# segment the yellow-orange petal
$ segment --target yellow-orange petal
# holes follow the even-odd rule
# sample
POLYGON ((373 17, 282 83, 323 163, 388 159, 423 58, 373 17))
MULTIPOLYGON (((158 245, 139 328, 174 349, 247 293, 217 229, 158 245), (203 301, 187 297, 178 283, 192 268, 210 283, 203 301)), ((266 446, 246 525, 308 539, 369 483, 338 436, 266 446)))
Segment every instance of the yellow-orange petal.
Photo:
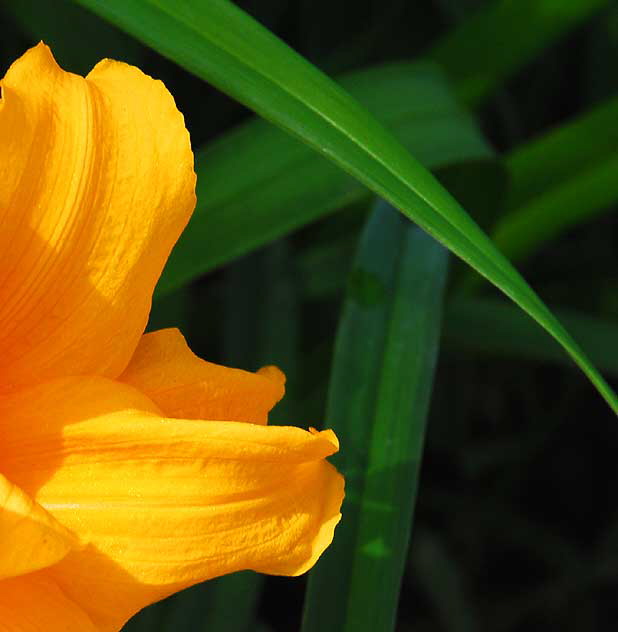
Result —
POLYGON ((273 427, 239 422, 168 419, 160 417, 145 396, 130 386, 102 378, 68 378, 26 389, 0 400, 0 441, 4 470, 59 521, 78 535, 84 546, 45 571, 69 597, 82 606, 96 625, 106 632, 117 631, 126 618, 145 605, 185 586, 235 570, 250 569, 268 573, 294 575, 308 570, 331 541, 343 498, 343 479, 325 459, 338 448, 333 432, 308 432, 294 427, 273 427))
POLYGON ((84 611, 74 602, 43 572, 40 572, 0 581, 0 632, 99 632, 84 611))
POLYGON ((63 527, 46 511, 18 487, 0 474, 0 580, 32 572, 55 563, 64 557, 75 544, 75 540, 67 530, 63 527))
POLYGON ((270 410, 284 395, 285 375, 275 367, 266 367, 255 373, 222 366, 204 361, 191 352, 179 329, 166 329, 147 334, 143 336, 129 365, 119 379, 148 395, 167 416, 176 418, 239 421, 266 424, 270 410))
POLYGON ((195 204, 193 158, 183 119, 166 87, 131 66, 108 60, 101 61, 85 79, 60 69, 46 45, 39 44, 14 63, 1 81, 0 120, 0 350, 0 391, 64 375, 99 374, 115 377, 125 368, 143 332, 151 302, 152 291, 170 251, 186 223, 195 204))

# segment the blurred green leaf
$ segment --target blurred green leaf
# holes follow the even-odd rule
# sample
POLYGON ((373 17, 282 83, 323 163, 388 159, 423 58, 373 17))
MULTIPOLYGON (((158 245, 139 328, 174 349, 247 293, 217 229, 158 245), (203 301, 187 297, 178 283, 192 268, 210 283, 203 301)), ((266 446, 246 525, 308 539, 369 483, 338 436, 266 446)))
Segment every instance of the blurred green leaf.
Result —
POLYGON ((163 632, 163 624, 170 604, 166 601, 162 601, 151 605, 139 612, 126 623, 121 632, 163 632))
POLYGON ((618 98, 614 98, 566 125, 562 126, 539 138, 518 148, 507 157, 506 163, 511 182, 505 213, 493 231, 494 240, 504 253, 514 259, 523 259, 547 241, 575 225, 589 219, 618 201, 618 98))
POLYGON ((337 337, 326 418, 346 448, 333 459, 346 477, 346 498, 342 512, 345 517, 338 529, 337 538, 310 575, 302 632, 388 631, 394 629, 400 584, 406 559, 423 445, 426 419, 438 346, 440 313, 448 254, 441 246, 384 203, 380 203, 368 221, 360 243, 337 337))
POLYGON ((230 265, 224 272, 223 321, 224 363, 231 366, 242 367, 248 370, 256 370, 263 366, 273 364, 281 368, 286 375, 286 394, 269 415, 269 423, 293 423, 297 411, 295 406, 301 361, 299 356, 300 350, 300 304, 298 275, 290 247, 286 240, 280 240, 255 253, 242 258, 230 265))
POLYGON ((161 632, 253 632, 255 611, 263 581, 262 577, 249 571, 245 571, 214 579, 186 590, 169 600, 168 611, 164 624, 160 625, 161 632))
MULTIPOLYGON (((470 160, 436 169, 436 176, 444 186, 467 206, 475 208, 478 221, 486 225, 494 223, 496 214, 506 191, 506 173, 498 161, 476 160, 477 144, 472 134, 460 138, 459 149, 463 154, 466 150, 470 152, 470 160)), ((339 293, 344 288, 356 243, 358 230, 349 229, 335 238, 329 234, 313 239, 299 252, 298 262, 303 295, 305 299, 318 300, 339 293)), ((436 153, 436 163, 441 159, 436 153)), ((478 137, 481 131, 476 131, 478 137)))
MULTIPOLYGON (((208 590, 209 586, 201 584, 189 588, 168 598, 166 602, 168 615, 164 620, 160 620, 156 632, 205 632, 211 628, 207 625, 209 608, 208 590)), ((147 629, 143 632, 152 632, 147 629)))
MULTIPOLYGON (((561 365, 570 365, 560 345, 535 325, 522 311, 510 304, 498 299, 461 297, 457 296, 448 300, 445 309, 443 331, 444 345, 449 348, 502 357, 527 359, 561 365)), ((348 272, 347 262, 351 246, 346 239, 314 248, 309 248, 302 252, 299 261, 304 295, 311 299, 322 299, 341 290, 348 272)), ((618 346, 618 322, 568 309, 553 308, 554 312, 579 341, 595 365, 614 376, 618 376, 618 356, 613 352, 618 346)))
POLYGON ((211 0, 207 3, 190 0, 78 0, 83 4, 120 26, 162 53, 303 140, 357 178, 435 237, 503 291, 559 341, 595 386, 613 410, 618 413, 618 398, 572 338, 518 273, 471 218, 425 168, 410 155, 382 125, 341 88, 240 9, 227 0, 211 0))
MULTIPOLYGON (((181 237, 167 264, 157 288, 160 295, 281 235, 350 204, 369 198, 370 192, 363 185, 307 146, 261 119, 255 119, 229 132, 213 143, 197 152, 198 203, 189 227, 181 237)), ((483 170, 493 182, 502 172, 501 166, 490 160, 491 153, 472 120, 456 103, 442 73, 429 64, 395 63, 351 73, 341 78, 342 85, 390 128, 405 145, 430 169, 454 164, 467 174, 469 169, 483 170)))
POLYGON ((453 79, 458 93, 466 103, 476 105, 491 94, 496 87, 526 63, 532 60, 542 50, 604 6, 609 5, 611 0, 494 0, 485 7, 450 32, 428 52, 427 57, 439 63, 453 79))
POLYGON ((184 331, 187 331, 190 321, 190 317, 193 306, 192 296, 189 285, 177 289, 153 302, 147 326, 147 331, 154 331, 170 327, 177 327, 184 331))
MULTIPOLYGON (((495 299, 455 298, 446 303, 444 318, 444 344, 453 347, 502 356, 527 358, 555 363, 564 364, 565 357, 557 343, 547 336, 520 311, 504 301, 495 299)), ((614 375, 618 375, 618 322, 588 315, 572 310, 556 309, 555 312, 581 342, 583 347, 598 367, 614 375)))
POLYGON ((347 280, 354 250, 356 245, 356 235, 352 234, 332 241, 313 243, 299 253, 298 257, 303 296, 308 300, 319 300, 336 294, 342 291, 347 280))
MULTIPOLYGON (((436 170, 435 175, 443 186, 458 200, 466 207, 474 210, 474 218, 483 229, 487 230, 493 226, 497 221, 508 186, 508 180, 507 173, 501 160, 496 158, 492 161, 475 159, 473 145, 469 148, 470 156, 468 161, 457 164, 449 164, 436 170)), ((481 133, 477 128, 477 135, 481 133)))

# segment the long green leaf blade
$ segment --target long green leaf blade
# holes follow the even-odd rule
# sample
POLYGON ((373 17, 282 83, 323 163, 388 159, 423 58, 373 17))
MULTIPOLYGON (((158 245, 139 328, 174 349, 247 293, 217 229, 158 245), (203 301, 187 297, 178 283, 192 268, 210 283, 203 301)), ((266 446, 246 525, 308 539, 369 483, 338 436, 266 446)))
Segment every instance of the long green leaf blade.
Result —
POLYGON ((559 341, 596 387, 614 411, 618 414, 618 398, 571 337, 508 261, 459 205, 425 168, 361 106, 341 88, 228 0, 211 0, 207 3, 188 0, 78 0, 83 4, 115 23, 194 73, 210 82, 307 143, 350 173, 421 226, 498 287, 543 326, 559 341))
POLYGON ((438 62, 451 76, 462 99, 468 104, 477 105, 511 74, 535 57, 538 52, 558 39, 564 34, 604 6, 609 4, 609 0, 495 0, 450 32, 428 52, 428 58, 438 62))
POLYGON ((346 477, 345 519, 335 542, 311 574, 304 617, 303 632, 357 632, 393 629, 400 585, 410 532, 428 407, 438 346, 440 313, 448 254, 442 247, 384 203, 380 203, 368 222, 360 243, 337 337, 326 417, 345 447, 336 460, 346 477))

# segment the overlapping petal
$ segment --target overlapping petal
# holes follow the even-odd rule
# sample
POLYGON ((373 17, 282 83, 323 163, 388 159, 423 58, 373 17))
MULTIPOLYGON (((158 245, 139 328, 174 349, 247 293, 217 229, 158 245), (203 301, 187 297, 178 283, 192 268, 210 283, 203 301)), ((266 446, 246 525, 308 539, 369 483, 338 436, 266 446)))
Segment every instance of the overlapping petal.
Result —
POLYGON ((193 161, 188 134, 173 99, 161 82, 151 79, 132 66, 107 60, 101 61, 85 79, 59 69, 48 48, 41 43, 13 64, 1 83, 0 126, 0 208, 0 392, 62 375, 89 374, 117 376, 126 366, 140 338, 147 319, 153 288, 171 249, 188 220, 195 203, 193 161))
POLYGON ((79 606, 64 594, 54 581, 43 572, 0 581, 0 632, 99 632, 87 615, 79 606))
POLYGON ((331 541, 343 495, 343 479, 325 459, 339 447, 332 432, 312 433, 296 428, 221 421, 204 421, 163 418, 150 400, 130 386, 102 378, 66 378, 19 392, 0 400, 0 440, 4 470, 63 524, 79 533, 84 547, 45 571, 70 599, 81 605, 100 630, 116 630, 123 621, 144 605, 192 583, 241 569, 292 575, 306 571, 331 541))
POLYGON ((55 563, 64 557, 75 544, 75 538, 46 511, 19 488, 0 474, 0 580, 32 572, 55 563))
POLYGON ((146 394, 156 403, 166 416, 180 418, 237 421, 265 424, 270 410, 284 396, 285 375, 275 367, 266 367, 255 373, 226 367, 204 361, 193 354, 187 345, 183 336, 177 329, 167 329, 144 335, 129 365, 120 379, 146 394))

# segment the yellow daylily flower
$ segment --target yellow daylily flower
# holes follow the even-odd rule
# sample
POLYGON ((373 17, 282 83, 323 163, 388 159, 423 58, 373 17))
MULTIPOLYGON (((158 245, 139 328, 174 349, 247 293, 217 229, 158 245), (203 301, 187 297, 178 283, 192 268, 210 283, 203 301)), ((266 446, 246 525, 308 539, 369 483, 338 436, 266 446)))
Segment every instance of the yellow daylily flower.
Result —
POLYGON ((40 44, 15 61, 1 82, 0 119, 0 629, 10 631, 116 632, 139 609, 191 584, 241 569, 294 576, 309 569, 332 540, 343 496, 343 479, 325 459, 339 448, 334 433, 266 426, 268 411, 284 394, 284 376, 272 366, 255 374, 210 364, 193 355, 176 329, 143 335, 154 287, 170 251, 187 222, 195 204, 193 157, 183 119, 166 87, 129 65, 104 59, 84 78, 60 70, 47 46, 40 44))

